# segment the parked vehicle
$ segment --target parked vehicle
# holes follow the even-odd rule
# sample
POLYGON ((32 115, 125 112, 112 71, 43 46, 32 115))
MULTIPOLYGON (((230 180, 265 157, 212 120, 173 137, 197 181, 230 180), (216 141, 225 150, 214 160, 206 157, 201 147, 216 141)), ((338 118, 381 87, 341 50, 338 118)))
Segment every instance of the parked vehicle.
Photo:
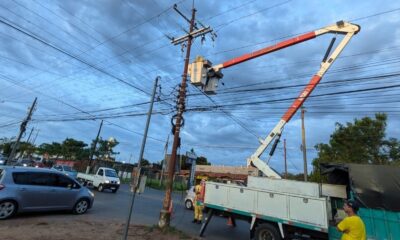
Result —
POLYGON ((190 188, 190 189, 186 191, 187 193, 186 197, 185 198, 185 208, 189 210, 193 209, 194 204, 195 192, 195 187, 193 186, 191 187, 190 188))
POLYGON ((71 177, 75 179, 77 178, 77 174, 78 174, 76 170, 74 170, 71 166, 65 165, 56 165, 51 168, 54 169, 63 173, 66 175, 71 177))
POLYGON ((82 186, 75 180, 54 170, 49 169, 26 167, 10 167, 0 167, 0 220, 9 218, 18 213, 23 212, 40 211, 63 210, 70 210, 76 214, 83 214, 92 207, 94 199, 94 194, 88 189, 82 186))
POLYGON ((21 159, 19 160, 18 160, 16 164, 15 165, 15 166, 28 167, 34 167, 35 163, 36 162, 30 159, 21 159))
POLYGON ((84 186, 89 185, 91 185, 95 187, 100 192, 104 191, 106 189, 110 189, 113 193, 117 192, 120 186, 120 180, 115 170, 111 168, 100 167, 97 171, 97 173, 95 174, 90 174, 78 173, 77 178, 84 186))
POLYGON ((4 165, 7 159, 8 158, 2 155, 0 155, 0 165, 4 165))

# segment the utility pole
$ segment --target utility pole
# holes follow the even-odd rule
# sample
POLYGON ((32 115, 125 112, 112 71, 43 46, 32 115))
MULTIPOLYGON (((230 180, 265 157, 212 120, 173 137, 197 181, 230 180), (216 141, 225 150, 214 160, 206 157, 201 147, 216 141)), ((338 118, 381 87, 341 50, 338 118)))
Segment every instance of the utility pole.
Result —
POLYGON ((103 120, 102 120, 99 128, 98 131, 95 141, 91 150, 89 158, 89 162, 86 169, 86 173, 87 175, 90 171, 91 166, 93 161, 93 156, 96 149, 96 145, 97 145, 100 133, 102 128, 103 122, 103 120))
POLYGON ((304 168, 304 181, 308 181, 307 161, 306 146, 305 132, 304 121, 305 107, 301 107, 301 112, 302 130, 302 150, 303 154, 304 168))
POLYGON ((165 195, 163 202, 163 207, 160 212, 160 216, 158 225, 162 228, 168 227, 170 224, 171 211, 170 213, 171 205, 171 197, 177 152, 178 147, 180 147, 180 129, 182 126, 183 113, 185 110, 185 99, 186 95, 187 75, 190 56, 192 41, 195 38, 199 36, 203 36, 208 33, 213 31, 210 27, 204 27, 201 29, 197 29, 195 22, 195 17, 196 9, 192 5, 192 13, 190 21, 183 13, 179 11, 176 4, 174 6, 174 10, 186 20, 190 25, 188 34, 176 39, 172 38, 172 43, 176 45, 187 42, 186 55, 185 59, 183 72, 179 92, 179 97, 177 103, 177 113, 174 117, 175 123, 173 126, 172 131, 174 134, 172 149, 170 160, 168 164, 168 174, 166 190, 165 195))
POLYGON ((34 145, 40 131, 40 130, 39 128, 36 132, 36 134, 32 142, 33 146, 34 145))
POLYGON ((285 174, 285 178, 286 180, 288 175, 287 168, 287 161, 286 146, 286 139, 284 139, 284 160, 285 174))
POLYGON ((25 133, 27 124, 31 119, 32 114, 35 109, 37 100, 37 97, 35 97, 35 98, 28 112, 28 113, 27 117, 23 120, 20 126, 20 130, 19 134, 10 154, 8 159, 5 163, 5 165, 10 164, 14 159, 18 145, 19 145, 22 135, 25 133))
MULTIPOLYGON (((31 136, 34 130, 34 128, 33 126, 28 137, 26 141, 26 143, 29 143, 31 136)), ((25 150, 22 154, 22 158, 26 157, 25 156, 25 150)))
POLYGON ((146 145, 147 135, 151 118, 153 107, 158 81, 161 79, 158 75, 155 80, 149 110, 147 114, 147 119, 145 128, 143 136, 141 148, 138 160, 137 171, 137 175, 134 181, 133 189, 128 216, 126 223, 125 229, 124 230, 124 234, 122 239, 125 240, 127 239, 130 222, 133 208, 134 204, 135 197, 140 179, 141 167, 141 162, 143 158, 145 146, 146 145))
POLYGON ((29 143, 31 136, 34 130, 34 127, 32 127, 32 128, 26 142, 29 143))
POLYGON ((166 164, 167 158, 168 147, 169 139, 170 134, 169 136, 168 134, 167 139, 164 149, 164 159, 163 163, 161 167, 162 167, 160 179, 159 185, 162 186, 162 183, 165 170, 165 166, 167 166, 167 162, 166 164))

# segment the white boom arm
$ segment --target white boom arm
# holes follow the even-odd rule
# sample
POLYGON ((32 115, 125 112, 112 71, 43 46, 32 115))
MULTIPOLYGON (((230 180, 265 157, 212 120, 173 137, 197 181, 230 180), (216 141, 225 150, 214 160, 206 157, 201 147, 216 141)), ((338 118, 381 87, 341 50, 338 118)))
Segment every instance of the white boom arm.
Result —
POLYGON ((279 174, 269 167, 260 157, 275 138, 270 154, 272 156, 285 125, 293 116, 316 87, 324 75, 334 62, 353 36, 360 31, 360 27, 357 25, 341 21, 335 24, 284 41, 257 51, 237 57, 218 65, 211 66, 211 62, 198 57, 195 62, 191 64, 190 72, 192 84, 202 87, 206 93, 215 93, 218 84, 218 80, 222 77, 221 69, 229 67, 290 46, 306 41, 327 33, 333 33, 345 36, 330 55, 329 54, 334 42, 334 38, 330 45, 318 72, 313 76, 308 84, 282 117, 281 119, 264 140, 260 141, 260 145, 256 151, 247 159, 247 166, 253 165, 259 169, 266 177, 281 178, 279 174))

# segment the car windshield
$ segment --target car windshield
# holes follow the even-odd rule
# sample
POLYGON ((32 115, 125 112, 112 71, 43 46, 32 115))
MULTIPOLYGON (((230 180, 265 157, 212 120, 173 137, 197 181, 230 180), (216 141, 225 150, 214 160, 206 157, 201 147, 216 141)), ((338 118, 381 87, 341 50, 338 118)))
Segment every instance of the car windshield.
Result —
POLYGON ((118 177, 116 172, 114 171, 116 170, 112 170, 106 169, 105 172, 105 176, 110 177, 118 177))

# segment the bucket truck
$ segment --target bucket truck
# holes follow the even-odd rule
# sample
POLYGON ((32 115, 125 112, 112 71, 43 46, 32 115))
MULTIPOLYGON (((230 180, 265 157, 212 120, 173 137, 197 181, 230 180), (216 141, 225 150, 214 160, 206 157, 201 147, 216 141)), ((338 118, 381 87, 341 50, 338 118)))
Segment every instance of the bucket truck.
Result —
POLYGON ((272 143, 269 159, 272 156, 280 138, 285 125, 293 116, 312 92, 325 74, 354 35, 361 31, 359 26, 348 22, 340 21, 335 24, 315 30, 247 54, 229 60, 220 64, 214 65, 209 61, 199 56, 190 66, 189 71, 191 83, 208 94, 216 94, 219 80, 223 77, 222 70, 276 51, 301 43, 325 34, 343 35, 342 39, 332 51, 336 37, 332 39, 319 69, 297 98, 284 114, 281 119, 265 138, 260 140, 260 146, 247 160, 248 166, 255 166, 262 173, 263 177, 248 176, 247 186, 240 186, 211 182, 207 182, 204 199, 204 203, 209 212, 199 234, 203 234, 214 213, 222 214, 235 218, 247 220, 250 224, 250 237, 258 240, 263 239, 282 239, 291 236, 304 237, 308 236, 312 239, 327 239, 334 219, 334 213, 338 212, 336 202, 347 198, 346 186, 286 180, 259 158, 272 143))

